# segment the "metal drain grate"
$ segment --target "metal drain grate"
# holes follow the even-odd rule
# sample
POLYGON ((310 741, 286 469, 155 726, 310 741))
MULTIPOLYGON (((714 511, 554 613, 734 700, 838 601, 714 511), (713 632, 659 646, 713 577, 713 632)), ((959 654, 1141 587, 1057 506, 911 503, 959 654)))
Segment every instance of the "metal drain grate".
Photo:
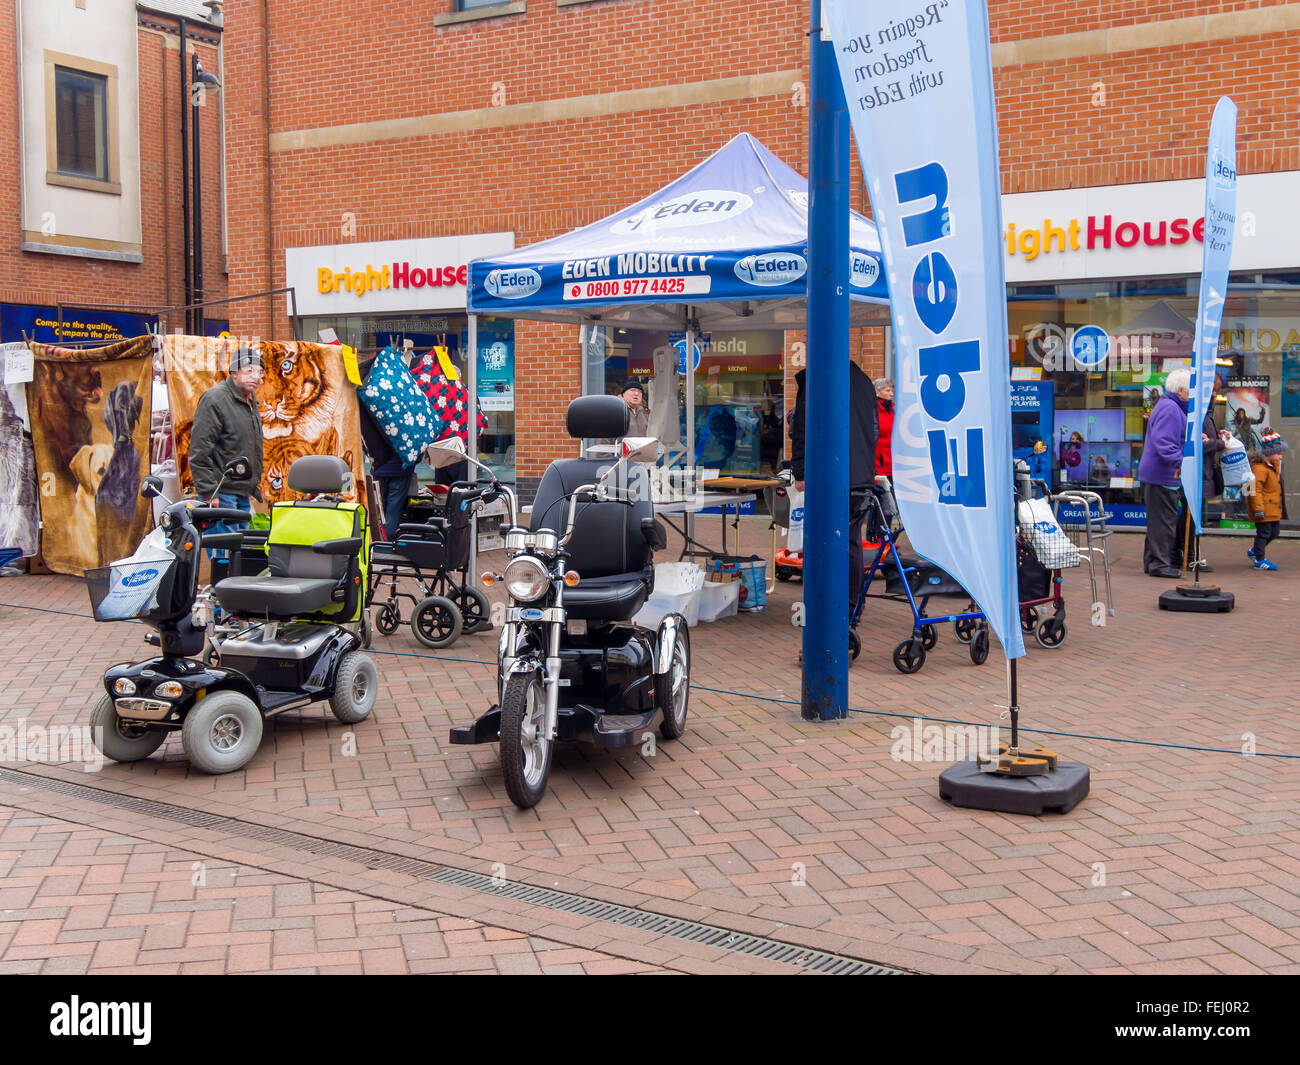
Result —
POLYGON ((0 780, 23 787, 33 787, 139 814, 248 839, 268 842, 311 854, 339 858, 368 868, 399 872, 417 878, 507 898, 576 915, 682 939, 830 975, 900 975, 902 971, 857 959, 565 892, 514 882, 503 882, 483 874, 452 868, 394 853, 336 842, 289 830, 270 827, 155 800, 144 799, 47 776, 0 768, 0 780))
POLYGON ((794 965, 807 971, 835 975, 901 975, 901 971, 856 959, 738 932, 689 920, 665 916, 648 911, 560 891, 494 879, 483 874, 448 868, 444 868, 429 879, 442 883, 659 934, 687 940, 767 960, 794 965))

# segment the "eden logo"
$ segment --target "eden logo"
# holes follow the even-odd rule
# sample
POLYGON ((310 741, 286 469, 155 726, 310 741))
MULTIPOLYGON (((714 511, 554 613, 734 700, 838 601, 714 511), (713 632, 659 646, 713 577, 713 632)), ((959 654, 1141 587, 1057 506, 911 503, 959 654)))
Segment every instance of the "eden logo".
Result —
POLYGON ((802 278, 807 271, 807 263, 803 256, 794 253, 768 252, 746 256, 735 263, 734 272, 738 279, 752 285, 766 287, 774 287, 795 282, 802 278))
POLYGON ((850 283, 854 288, 869 289, 875 284, 880 275, 880 265, 877 259, 869 255, 855 251, 851 251, 850 258, 850 283))
POLYGON ((752 198, 745 194, 730 190, 707 189, 689 193, 647 205, 635 214, 617 221, 610 228, 612 232, 623 234, 709 224, 728 220, 748 210, 753 204, 752 198))
POLYGON ((69 1002, 56 1002, 51 1007, 50 1032, 52 1036, 88 1037, 92 1036, 131 1037, 133 1044, 139 1046, 149 1045, 151 1038, 151 1003, 103 1002, 81 1002, 78 996, 72 995, 69 1002))
POLYGON ((145 584, 153 580, 158 576, 159 570, 155 568, 148 568, 128 575, 123 578, 122 582, 124 586, 134 588, 145 584))
POLYGON ((542 282, 540 272, 530 268, 503 268, 490 271, 483 285, 491 296, 506 299, 519 299, 527 297, 540 289, 542 282))

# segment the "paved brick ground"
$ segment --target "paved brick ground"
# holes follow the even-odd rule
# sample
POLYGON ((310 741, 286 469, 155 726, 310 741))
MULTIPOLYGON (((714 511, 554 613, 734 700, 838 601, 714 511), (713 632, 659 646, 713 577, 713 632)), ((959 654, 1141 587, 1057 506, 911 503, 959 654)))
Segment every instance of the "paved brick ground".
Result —
MULTIPOLYGON (((1070 815, 1021 818, 949 808, 936 795, 941 762, 894 761, 889 730, 917 716, 994 723, 1006 696, 1000 658, 977 668, 947 630, 919 674, 899 675, 888 654, 910 626, 905 607, 873 601, 862 627, 866 646, 851 675, 851 718, 844 723, 806 724, 799 715, 798 631, 790 624, 799 584, 779 585, 766 611, 696 628, 691 719, 686 737, 647 756, 570 748, 558 752, 547 799, 534 811, 517 812, 504 794, 495 747, 451 747, 446 732, 489 705, 496 690, 492 666, 446 659, 491 659, 495 635, 468 636, 435 660, 404 629, 375 645, 385 689, 373 719, 348 731, 318 708, 277 718, 245 771, 214 779, 191 770, 174 738, 146 761, 87 774, 74 764, 9 767, 520 881, 544 885, 926 972, 1300 972, 1300 767, 1294 759, 1243 756, 1243 744, 1263 754, 1300 754, 1300 670, 1295 657, 1300 545, 1277 544, 1278 574, 1250 570, 1241 540, 1208 540, 1206 552, 1239 605, 1230 615, 1167 614, 1155 607, 1165 583, 1140 575, 1141 537, 1117 536, 1113 549, 1116 617, 1091 626, 1086 571, 1066 573, 1070 634, 1058 651, 1032 646, 1020 674, 1027 726, 1078 736, 1029 735, 1092 767, 1092 795, 1070 815)), ((727 952, 405 876, 140 816, 89 801, 0 780, 0 965, 17 969, 219 966, 225 971, 274 968, 487 971, 581 966, 694 971, 790 971, 727 952), (193 862, 207 862, 207 887, 191 886, 193 862)), ((66 577, 0 580, 0 724, 73 724, 85 718, 102 667, 139 654, 139 628, 90 622, 81 583, 66 577)), ((762 522, 745 525, 745 549, 767 554, 762 522)))

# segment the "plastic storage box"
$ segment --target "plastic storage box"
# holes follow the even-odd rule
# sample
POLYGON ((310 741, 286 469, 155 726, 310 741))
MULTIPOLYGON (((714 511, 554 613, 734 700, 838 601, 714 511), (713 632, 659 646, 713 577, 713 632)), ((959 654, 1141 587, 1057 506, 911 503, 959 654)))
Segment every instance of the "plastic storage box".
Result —
POLYGON ((697 625, 700 619, 700 605, 705 573, 700 567, 685 563, 660 563, 655 566, 655 588, 648 600, 632 619, 639 625, 649 628, 656 628, 663 617, 670 613, 680 613, 691 627, 697 625))
POLYGON ((701 622, 711 622, 738 614, 741 581, 722 582, 706 582, 702 587, 699 608, 699 618, 701 622))

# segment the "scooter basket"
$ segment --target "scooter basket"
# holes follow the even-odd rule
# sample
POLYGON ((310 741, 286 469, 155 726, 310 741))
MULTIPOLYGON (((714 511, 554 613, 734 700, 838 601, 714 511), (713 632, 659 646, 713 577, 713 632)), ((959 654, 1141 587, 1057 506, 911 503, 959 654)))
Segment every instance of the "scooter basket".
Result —
POLYGON ((172 593, 176 570, 176 559, 119 562, 100 568, 86 570, 84 574, 94 618, 98 622, 126 620, 159 621, 173 615, 172 593))

